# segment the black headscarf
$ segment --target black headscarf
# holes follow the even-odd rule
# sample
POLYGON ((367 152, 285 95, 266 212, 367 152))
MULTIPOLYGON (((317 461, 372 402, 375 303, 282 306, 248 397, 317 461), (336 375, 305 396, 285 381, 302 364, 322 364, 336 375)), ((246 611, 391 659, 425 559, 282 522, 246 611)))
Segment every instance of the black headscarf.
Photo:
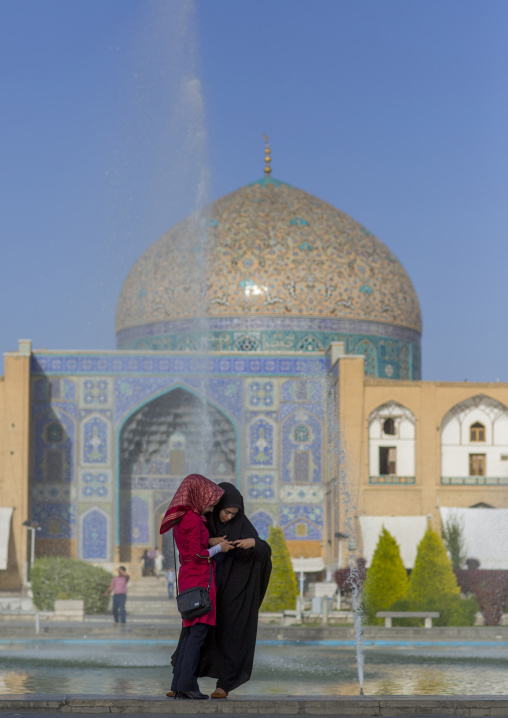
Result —
POLYGON ((207 527, 211 537, 226 536, 227 540, 232 541, 242 538, 255 538, 255 536, 242 535, 245 531, 244 521, 246 521, 250 524, 246 518, 244 512, 244 504, 242 495, 234 485, 227 482, 223 482, 218 486, 224 489, 224 493, 219 501, 214 507, 212 512, 207 515, 207 527), (221 523, 220 516, 220 511, 229 508, 238 508, 236 515, 227 521, 221 523))
POLYGON ((269 545, 260 538, 255 528, 245 515, 243 497, 233 484, 224 482, 219 485, 225 492, 211 514, 206 515, 210 537, 226 535, 229 542, 250 537, 254 539, 256 545, 250 549, 236 548, 224 554, 220 584, 217 588, 217 616, 215 630, 210 630, 201 652, 200 662, 197 675, 217 678, 220 687, 229 692, 250 679, 254 657, 259 609, 267 589, 271 571, 271 550, 269 545), (236 516, 226 522, 221 522, 219 515, 221 509, 239 507, 236 516))

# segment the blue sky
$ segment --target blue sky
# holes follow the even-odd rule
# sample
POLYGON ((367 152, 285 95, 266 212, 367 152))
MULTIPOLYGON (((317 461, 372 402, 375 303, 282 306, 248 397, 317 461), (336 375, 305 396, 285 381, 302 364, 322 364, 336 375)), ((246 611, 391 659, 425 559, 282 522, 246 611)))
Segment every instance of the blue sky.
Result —
POLYGON ((210 201, 263 175, 263 131, 269 134, 273 158, 273 175, 332 203, 361 222, 389 246, 405 266, 421 299, 423 322, 423 378, 443 380, 508 381, 508 346, 506 285, 508 206, 507 2, 458 0, 414 2, 391 0, 196 0, 195 5, 178 0, 2 0, 0 7, 0 130, 1 352, 16 349, 18 338, 32 338, 35 348, 70 349, 113 349, 115 302, 126 274, 143 250, 195 206, 195 162, 210 170, 208 193, 210 201), (200 78, 207 138, 198 152, 186 146, 187 109, 181 101, 181 78, 191 76, 200 78))

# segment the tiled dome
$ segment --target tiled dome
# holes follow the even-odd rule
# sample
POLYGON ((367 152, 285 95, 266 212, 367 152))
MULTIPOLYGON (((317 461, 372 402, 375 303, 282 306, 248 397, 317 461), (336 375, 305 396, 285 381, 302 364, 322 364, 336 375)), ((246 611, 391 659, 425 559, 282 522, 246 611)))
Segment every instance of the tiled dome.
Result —
MULTIPOLYGON (((410 340, 419 344, 421 321, 419 301, 412 283, 402 265, 385 245, 360 224, 333 206, 303 191, 268 176, 223 197, 178 224, 149 247, 134 265, 124 283, 117 306, 116 327, 119 348, 195 349, 196 333, 210 332, 211 325, 216 332, 233 327, 237 331, 293 330, 299 327, 297 319, 306 319, 304 333, 312 326, 337 330, 349 326, 354 333, 393 336, 396 329, 410 331, 410 340), (155 339, 178 333, 182 342, 182 333, 191 332, 194 338, 179 346, 155 339)), ((284 349, 285 337, 278 349, 284 349)))

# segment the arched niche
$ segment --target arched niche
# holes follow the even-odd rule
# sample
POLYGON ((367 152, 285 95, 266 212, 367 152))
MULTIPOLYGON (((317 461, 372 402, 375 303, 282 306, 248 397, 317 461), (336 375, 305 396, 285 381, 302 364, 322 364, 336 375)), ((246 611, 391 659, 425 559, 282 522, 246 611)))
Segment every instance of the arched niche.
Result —
POLYGON ((92 507, 81 515, 80 520, 80 555, 82 559, 93 561, 106 561, 110 560, 110 517, 106 512, 96 507, 92 507))
POLYGON ((267 539, 270 527, 274 524, 274 519, 270 514, 263 510, 259 509, 250 516, 250 520, 253 525, 256 529, 261 539, 265 540, 267 539))
POLYGON ((381 405, 372 411, 369 417, 369 483, 404 484, 412 484, 416 482, 415 442, 416 436, 415 423, 415 416, 409 409, 394 401, 390 401, 381 405))
POLYGON ((497 400, 482 393, 455 404, 444 416, 441 423, 441 483, 447 485, 462 485, 498 483, 506 484, 508 480, 508 408, 497 400))
POLYGON ((130 414, 121 426, 118 437, 119 536, 121 560, 131 560, 141 554, 145 548, 155 546, 158 542, 158 522, 153 520, 154 513, 164 502, 168 503, 183 478, 190 473, 201 473, 215 481, 230 481, 236 484, 238 471, 238 432, 231 419, 215 405, 183 387, 177 387, 145 403, 130 414), (150 518, 148 532, 140 530, 140 525, 133 533, 133 502, 136 497, 147 505, 147 514, 150 518), (137 535, 144 537, 138 541, 137 535))

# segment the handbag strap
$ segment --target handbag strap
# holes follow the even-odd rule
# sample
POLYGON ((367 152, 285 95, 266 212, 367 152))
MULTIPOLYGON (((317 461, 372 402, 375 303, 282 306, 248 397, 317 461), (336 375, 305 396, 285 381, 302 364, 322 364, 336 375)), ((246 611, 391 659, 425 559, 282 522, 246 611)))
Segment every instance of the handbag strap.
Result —
MULTIPOLYGON (((176 587, 176 592, 177 598, 179 595, 178 578, 179 568, 177 571, 176 560, 176 551, 174 534, 174 530, 172 530, 173 547, 174 559, 175 577, 176 587)), ((210 567, 210 572, 208 584, 207 589, 208 594, 210 591, 213 572, 213 565, 211 559, 209 559, 210 567)))
POLYGON ((178 574, 179 572, 177 568, 176 561, 176 552, 174 534, 173 528, 171 532, 172 534, 173 545, 174 561, 175 580, 176 586, 176 594, 178 598, 179 593, 178 582, 178 574))

